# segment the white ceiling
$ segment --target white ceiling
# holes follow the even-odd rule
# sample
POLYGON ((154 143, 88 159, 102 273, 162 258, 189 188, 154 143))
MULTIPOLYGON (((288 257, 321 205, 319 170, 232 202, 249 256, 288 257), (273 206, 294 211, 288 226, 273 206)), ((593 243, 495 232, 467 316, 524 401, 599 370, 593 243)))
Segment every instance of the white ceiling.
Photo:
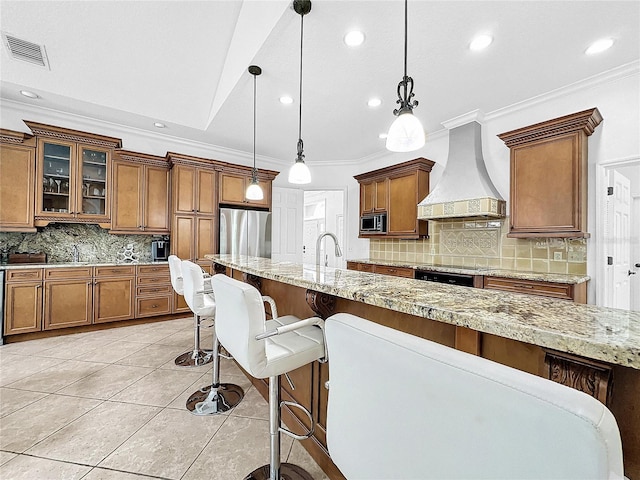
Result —
MULTIPOLYGON (((296 157, 300 20, 288 1, 90 1, 0 1, 1 31, 46 47, 51 70, 13 59, 2 46, 0 97, 244 152, 252 152, 252 78, 246 69, 251 64, 262 66, 263 74, 258 79, 257 154, 288 163, 296 157), (41 98, 30 101, 18 93, 23 88, 37 93, 41 98), (283 93, 294 97, 295 104, 284 106, 277 100, 283 93), (157 130, 152 123, 165 122, 167 129, 157 130)), ((475 109, 491 112, 640 59, 640 1, 442 1, 410 0, 409 5, 409 41, 408 74, 415 79, 415 97, 420 103, 415 112, 429 133, 441 130, 441 122, 475 109), (607 35, 617 40, 611 50, 589 57, 583 52, 591 42, 607 35), (467 47, 474 34, 489 31, 496 40, 483 52, 472 52, 467 47)), ((303 136, 306 158, 314 162, 357 161, 385 150, 378 134, 386 131, 393 119, 397 85, 403 74, 403 1, 313 0, 312 12, 304 19, 303 136), (355 26, 365 32, 366 42, 359 48, 348 48, 341 38, 355 26), (371 96, 381 97, 383 104, 375 110, 366 105, 371 96)))

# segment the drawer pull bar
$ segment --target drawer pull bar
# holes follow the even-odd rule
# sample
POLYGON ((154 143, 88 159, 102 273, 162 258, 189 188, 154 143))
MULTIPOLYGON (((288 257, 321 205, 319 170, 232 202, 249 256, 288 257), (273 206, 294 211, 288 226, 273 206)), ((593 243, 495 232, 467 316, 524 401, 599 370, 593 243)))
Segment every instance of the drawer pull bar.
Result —
POLYGON ((531 285, 518 284, 513 285, 519 288, 523 288, 532 289, 535 287, 531 285))

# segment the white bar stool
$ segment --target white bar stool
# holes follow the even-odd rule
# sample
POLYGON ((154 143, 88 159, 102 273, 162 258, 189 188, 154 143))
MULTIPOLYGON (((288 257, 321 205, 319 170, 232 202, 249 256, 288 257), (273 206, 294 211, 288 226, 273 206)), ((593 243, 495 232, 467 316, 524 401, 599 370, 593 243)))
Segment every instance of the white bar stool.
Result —
POLYGON ((331 458, 347 479, 551 479, 623 479, 623 458, 619 431, 613 414, 600 402, 585 393, 542 378, 341 312, 328 318, 325 325, 327 346, 330 358, 330 374, 327 419, 327 443, 331 458), (393 398, 401 398, 400 408, 393 408, 393 398), (390 379, 393 393, 386 391, 390 379))
POLYGON ((246 478, 255 480, 308 479, 313 478, 299 466, 287 463, 282 464, 280 457, 280 432, 298 439, 308 438, 313 434, 315 423, 311 414, 307 409, 296 403, 280 401, 280 376, 314 361, 325 358, 324 338, 322 329, 323 321, 318 318, 301 319, 290 315, 267 321, 263 300, 258 290, 252 286, 220 274, 212 277, 212 285, 217 301, 216 332, 223 346, 246 371, 256 378, 269 378, 270 442, 270 463, 251 472, 246 478), (284 404, 302 409, 310 419, 311 429, 307 435, 298 435, 281 426, 280 404, 284 404))
MULTIPOLYGON (((225 412, 235 407, 244 397, 244 391, 240 386, 228 383, 220 383, 220 345, 214 328, 213 339, 213 353, 212 384, 199 389, 189 397, 186 403, 187 409, 196 415, 211 415, 225 412)), ((184 286, 184 297, 189 306, 199 317, 204 318, 214 319, 216 315, 216 303, 208 285, 206 289, 204 275, 200 266, 190 261, 182 261, 182 267, 184 286)))
MULTIPOLYGON (((211 352, 204 350, 200 348, 200 329, 202 328, 201 319, 194 311, 194 349, 179 355, 175 360, 175 364, 179 366, 191 367, 204 365, 212 361, 212 356, 211 352)), ((182 270, 182 260, 175 255, 169 255, 168 260, 172 287, 176 293, 184 296, 184 284, 182 270)))

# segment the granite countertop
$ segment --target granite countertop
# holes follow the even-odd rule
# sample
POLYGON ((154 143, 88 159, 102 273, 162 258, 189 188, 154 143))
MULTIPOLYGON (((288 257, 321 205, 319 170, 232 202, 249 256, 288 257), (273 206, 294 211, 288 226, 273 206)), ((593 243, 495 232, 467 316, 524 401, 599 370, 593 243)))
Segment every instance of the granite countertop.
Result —
POLYGON ((94 262, 70 262, 48 263, 35 263, 13 264, 0 264, 0 270, 28 269, 39 268, 51 268, 74 267, 81 267, 88 266, 92 267, 97 266, 115 266, 148 265, 167 265, 168 261, 157 261, 155 262, 122 263, 94 262))
POLYGON ((569 284, 579 284, 589 281, 590 277, 586 275, 576 275, 545 273, 527 272, 488 267, 466 267, 435 265, 426 263, 412 263, 397 261, 375 260, 363 259, 346 260, 352 262, 380 265, 402 268, 408 268, 416 270, 425 270, 452 273, 456 273, 508 278, 569 284))
POLYGON ((573 303, 569 301, 523 294, 473 288, 349 270, 281 262, 255 257, 224 255, 206 255, 210 260, 250 274, 360 302, 472 329, 491 334, 640 370, 640 313, 573 303))

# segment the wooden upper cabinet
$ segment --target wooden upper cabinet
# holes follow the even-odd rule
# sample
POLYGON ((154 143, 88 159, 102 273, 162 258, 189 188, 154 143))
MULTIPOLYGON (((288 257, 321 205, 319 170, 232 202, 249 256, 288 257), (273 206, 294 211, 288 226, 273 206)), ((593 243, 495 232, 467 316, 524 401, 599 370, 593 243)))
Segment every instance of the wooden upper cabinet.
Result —
POLYGON ((45 226, 52 222, 71 223, 91 223, 98 224, 104 228, 110 228, 111 166, 113 149, 121 147, 120 139, 25 121, 37 138, 37 166, 35 196, 35 226, 45 226))
MULTIPOLYGON (((173 164, 172 171, 173 214, 196 214, 215 215, 216 205, 216 179, 215 162, 202 159, 200 163, 195 160, 184 160, 184 157, 168 153, 169 159, 173 164)), ((187 157, 192 159, 195 157, 187 157)))
POLYGON ((271 172, 263 170, 258 170, 258 180, 264 194, 262 200, 252 200, 246 199, 245 195, 246 191, 252 180, 251 168, 247 171, 242 173, 238 172, 231 173, 226 171, 220 172, 220 184, 219 203, 223 204, 247 206, 251 206, 271 208, 271 194, 272 180, 278 172, 271 172))
POLYGON ((374 181, 364 182, 360 184, 361 210, 360 214, 367 214, 388 212, 388 179, 384 178, 374 181))
POLYGON ((429 178, 434 162, 425 158, 419 158, 396 165, 358 175, 354 177, 360 184, 360 211, 361 215, 387 212, 387 229, 385 234, 360 232, 360 237, 369 238, 391 237, 395 238, 416 239, 428 236, 427 221, 417 220, 417 204, 429 194, 429 178))
POLYGON ((0 231, 10 231, 35 232, 34 221, 35 162, 35 151, 36 141, 32 136, 24 133, 0 129, 0 231))
POLYGON ((533 237, 554 237, 587 238, 587 183, 588 161, 587 146, 588 138, 603 119, 597 107, 498 135, 510 149, 510 230, 507 236, 520 238, 533 237))
POLYGON ((216 210, 215 194, 216 190, 216 172, 211 170, 198 169, 196 173, 197 177, 197 186, 196 201, 195 205, 196 213, 208 215, 214 215, 216 210))
POLYGON ((165 158, 125 151, 118 151, 114 163, 112 225, 110 233, 168 234, 170 230, 170 187, 168 163, 165 158))

